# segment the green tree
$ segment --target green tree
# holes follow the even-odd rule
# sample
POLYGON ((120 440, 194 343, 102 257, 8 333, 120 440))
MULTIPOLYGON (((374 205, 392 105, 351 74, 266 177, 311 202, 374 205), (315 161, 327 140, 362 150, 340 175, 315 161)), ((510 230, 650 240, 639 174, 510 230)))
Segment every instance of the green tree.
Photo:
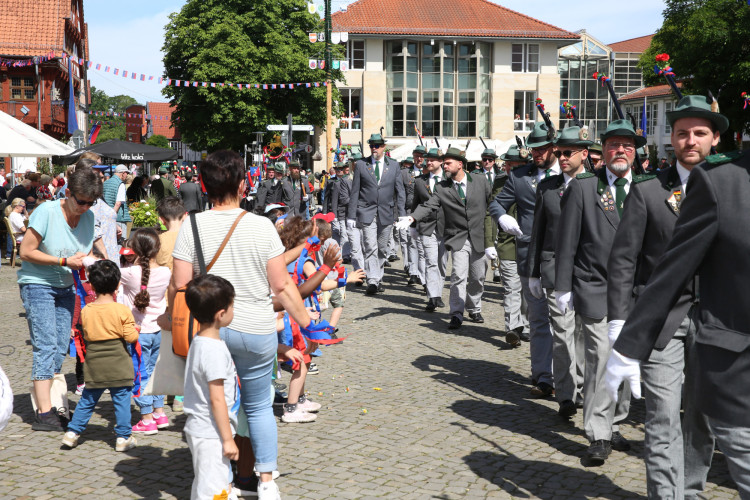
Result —
POLYGON ((162 135, 156 134, 151 136, 146 139, 145 144, 157 147, 166 148, 170 147, 168 138, 162 135))
MULTIPOLYGON (((91 89, 91 104, 89 108, 91 111, 115 113, 124 113, 127 107, 138 104, 135 98, 124 95, 120 95, 112 97, 108 96, 105 92, 92 86, 91 89)), ((102 127, 97 138, 96 142, 99 143, 114 139, 121 140, 126 140, 125 117, 106 116, 100 117, 92 116, 92 121, 98 121, 102 122, 102 127)))
POLYGON ((666 0, 663 25, 656 33, 649 48, 642 55, 639 64, 645 75, 648 84, 664 84, 664 77, 654 74, 655 56, 660 53, 668 53, 677 79, 683 81, 683 93, 707 95, 709 89, 719 102, 720 110, 730 121, 730 128, 722 137, 718 150, 730 150, 735 148, 734 133, 750 130, 750 113, 742 109, 741 92, 750 90, 750 8, 745 1, 729 0, 666 0))
MULTIPOLYGON (((305 0, 188 0, 180 12, 170 15, 163 49, 166 75, 173 80, 208 82, 264 84, 324 81, 324 70, 309 68, 308 59, 324 59, 324 43, 310 43, 307 33, 323 31, 323 23, 316 14, 309 14, 305 0)), ((293 113, 295 122, 322 126, 325 122, 326 87, 320 87, 268 90, 231 87, 178 87, 171 85, 162 91, 176 106, 177 126, 184 140, 195 149, 241 149, 258 130, 265 130, 266 125, 286 123, 287 113, 293 113)), ((343 59, 343 49, 335 45, 333 59, 343 59)), ((342 80, 341 71, 335 70, 332 75, 335 80, 342 80)), ((334 88, 334 104, 340 100, 338 91, 334 88)))

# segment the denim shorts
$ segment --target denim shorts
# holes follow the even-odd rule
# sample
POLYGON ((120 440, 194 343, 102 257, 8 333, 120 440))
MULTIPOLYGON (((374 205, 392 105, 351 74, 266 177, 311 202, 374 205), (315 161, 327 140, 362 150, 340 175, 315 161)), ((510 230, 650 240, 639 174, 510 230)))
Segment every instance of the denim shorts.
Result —
POLYGON ((53 378, 54 374, 61 372, 64 359, 68 353, 75 301, 75 292, 73 287, 60 288, 37 284, 24 284, 19 286, 21 297, 26 313, 33 353, 32 373, 31 380, 48 380, 53 378))

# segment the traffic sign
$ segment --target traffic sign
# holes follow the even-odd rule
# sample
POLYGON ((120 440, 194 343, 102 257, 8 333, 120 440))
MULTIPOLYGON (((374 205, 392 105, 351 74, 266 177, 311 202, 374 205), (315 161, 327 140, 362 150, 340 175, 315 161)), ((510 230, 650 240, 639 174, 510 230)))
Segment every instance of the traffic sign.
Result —
POLYGON ((306 153, 312 153, 313 151, 313 146, 309 145, 306 145, 304 149, 306 153))

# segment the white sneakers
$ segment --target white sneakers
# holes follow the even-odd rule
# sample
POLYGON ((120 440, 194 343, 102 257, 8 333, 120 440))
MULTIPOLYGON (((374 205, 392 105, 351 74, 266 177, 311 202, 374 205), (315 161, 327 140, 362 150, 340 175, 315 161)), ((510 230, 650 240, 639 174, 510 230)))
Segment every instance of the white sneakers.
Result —
POLYGON ((290 412, 285 409, 283 414, 281 420, 286 423, 305 423, 315 421, 317 417, 314 413, 309 413, 302 409, 298 403, 296 409, 292 412, 290 412))
POLYGON ((115 450, 118 452, 123 452, 131 449, 135 447, 137 443, 136 438, 132 435, 127 439, 120 437, 117 438, 115 450))
MULTIPOLYGON (((118 452, 123 452, 131 449, 135 447, 137 443, 135 437, 131 435, 128 439, 117 437, 115 450, 118 452)), ((62 439, 62 444, 70 448, 73 448, 77 446, 80 435, 70 431, 66 431, 62 439)))
POLYGON ((258 500, 281 500, 280 493, 275 481, 272 480, 268 482, 260 482, 258 486, 258 500))
POLYGON ((306 398, 303 401, 301 397, 300 400, 297 404, 297 408, 307 412, 316 412, 320 410, 322 406, 321 404, 306 398))
POLYGON ((80 435, 75 433, 71 431, 66 431, 62 439, 62 444, 69 447, 69 448, 73 448, 77 446, 80 435))

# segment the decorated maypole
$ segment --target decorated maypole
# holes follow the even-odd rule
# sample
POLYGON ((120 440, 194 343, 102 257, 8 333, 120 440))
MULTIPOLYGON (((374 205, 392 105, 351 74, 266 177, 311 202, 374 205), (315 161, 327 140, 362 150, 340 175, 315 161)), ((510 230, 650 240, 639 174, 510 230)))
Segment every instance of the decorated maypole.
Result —
POLYGON ((331 71, 332 67, 331 52, 331 33, 332 29, 331 12, 331 0, 325 0, 325 61, 326 83, 326 114, 327 118, 326 127, 326 160, 325 171, 329 173, 333 166, 331 150, 333 141, 332 99, 332 75, 331 71))

